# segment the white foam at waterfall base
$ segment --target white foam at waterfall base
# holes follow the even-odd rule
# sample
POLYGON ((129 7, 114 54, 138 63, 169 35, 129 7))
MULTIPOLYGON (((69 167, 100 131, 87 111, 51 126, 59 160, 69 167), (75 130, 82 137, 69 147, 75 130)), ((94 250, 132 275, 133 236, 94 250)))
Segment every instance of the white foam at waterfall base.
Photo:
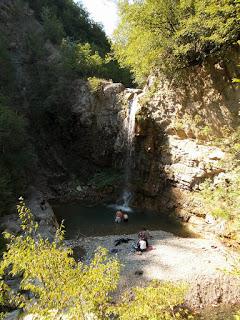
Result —
POLYGON ((122 210, 124 212, 133 212, 133 210, 129 205, 132 198, 132 193, 126 190, 124 190, 123 194, 120 200, 118 202, 122 204, 112 204, 108 206, 116 210, 122 210))
POLYGON ((129 212, 127 213, 132 212, 133 212, 133 209, 131 207, 127 207, 123 205, 113 204, 109 205, 108 206, 108 207, 113 209, 117 211, 118 210, 120 210, 124 212, 129 212))

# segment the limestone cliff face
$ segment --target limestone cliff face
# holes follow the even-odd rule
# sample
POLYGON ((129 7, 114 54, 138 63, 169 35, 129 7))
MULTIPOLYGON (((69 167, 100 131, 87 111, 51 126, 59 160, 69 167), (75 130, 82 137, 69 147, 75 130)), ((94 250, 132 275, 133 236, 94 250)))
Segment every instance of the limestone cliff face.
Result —
POLYGON ((163 211, 184 208, 189 199, 189 191, 198 189, 200 183, 207 178, 213 179, 223 171, 220 162, 224 157, 224 151, 214 146, 214 142, 232 131, 239 123, 239 106, 240 90, 232 83, 232 79, 236 74, 236 67, 239 61, 239 51, 233 51, 227 62, 216 63, 209 61, 207 65, 186 70, 182 75, 181 79, 168 79, 163 77, 149 78, 148 85, 144 90, 144 94, 139 100, 142 107, 137 116, 136 137, 136 157, 135 178, 136 204, 154 208, 163 211))
POLYGON ((76 133, 76 138, 80 147, 80 152, 81 156, 86 158, 97 166, 122 168, 124 163, 124 157, 126 137, 124 125, 128 112, 129 106, 129 102, 135 94, 141 93, 140 89, 127 89, 120 83, 113 83, 109 81, 103 81, 99 89, 94 92, 87 81, 82 80, 78 80, 73 83, 73 91, 70 102, 70 109, 76 119, 76 126, 74 129, 76 133))
POLYGON ((199 184, 208 178, 213 179, 224 171, 220 163, 224 156, 224 151, 214 145, 214 141, 233 131, 238 122, 239 103, 240 93, 236 86, 232 84, 238 62, 238 52, 234 50, 228 63, 220 63, 214 64, 211 60, 208 65, 188 69, 182 76, 181 81, 175 79, 170 80, 162 77, 150 78, 147 85, 142 92, 134 89, 126 89, 120 84, 105 82, 97 92, 92 92, 87 82, 79 80, 74 83, 71 101, 71 109, 77 120, 75 129, 79 155, 84 168, 90 169, 93 163, 96 168, 113 167, 121 170, 124 165, 125 144, 124 123, 129 107, 129 102, 135 95, 141 106, 140 110, 136 116, 135 139, 135 165, 132 176, 132 188, 135 193, 134 205, 164 211, 180 210, 187 206, 190 191, 199 189, 199 184))
POLYGON ((174 78, 170 79, 162 76, 149 78, 149 85, 145 88, 146 94, 142 101, 146 115, 150 116, 157 123, 169 134, 178 136, 180 138, 196 138, 203 141, 209 141, 211 137, 222 136, 226 134, 225 130, 231 130, 238 122, 240 91, 236 85, 232 83, 232 78, 240 74, 237 66, 240 61, 239 48, 229 52, 228 61, 215 63, 209 60, 205 65, 187 69, 174 78))
POLYGON ((73 85, 73 94, 71 100, 71 110, 76 118, 76 125, 75 130, 81 157, 89 160, 89 162, 101 167, 111 167, 114 163, 117 154, 121 148, 116 150, 115 145, 118 136, 122 129, 123 123, 125 116, 126 109, 123 103, 123 93, 125 89, 123 85, 119 83, 104 82, 99 90, 95 92, 92 92, 88 83, 82 80, 77 80, 73 85))

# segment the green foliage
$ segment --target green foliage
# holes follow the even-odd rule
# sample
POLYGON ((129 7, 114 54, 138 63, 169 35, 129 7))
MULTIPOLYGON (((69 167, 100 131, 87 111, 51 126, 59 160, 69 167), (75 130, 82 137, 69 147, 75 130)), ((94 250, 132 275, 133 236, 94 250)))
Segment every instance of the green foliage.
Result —
POLYGON ((76 4, 71 0, 29 0, 29 6, 33 9, 37 19, 44 25, 44 37, 56 44, 61 44, 64 39, 62 50, 64 51, 62 59, 65 66, 69 67, 73 74, 68 69, 68 76, 75 77, 97 76, 105 78, 110 78, 116 81, 120 81, 128 86, 132 85, 131 75, 126 68, 121 68, 116 60, 112 56, 109 60, 110 43, 100 25, 90 19, 88 12, 82 7, 81 3, 76 4))
POLYGON ((57 28, 58 30, 60 25, 63 30, 65 35, 73 41, 78 41, 82 43, 88 42, 98 50, 103 54, 107 53, 109 51, 110 47, 109 43, 103 30, 101 26, 90 19, 87 11, 83 7, 80 3, 76 4, 71 0, 29 0, 29 5, 34 11, 36 18, 41 21, 44 20, 42 15, 46 8, 55 22, 58 26, 57 28))
POLYGON ((44 316, 47 319, 52 319, 58 315, 67 313, 69 318, 78 320, 82 319, 86 319, 87 315, 94 314, 100 319, 106 319, 106 314, 110 299, 108 294, 116 288, 119 276, 119 265, 118 261, 107 257, 107 251, 104 249, 98 249, 90 265, 86 265, 80 262, 77 263, 71 256, 72 251, 62 246, 63 234, 63 230, 59 229, 56 235, 55 241, 51 243, 47 240, 43 239, 37 232, 37 224, 33 222, 32 215, 30 211, 25 206, 22 200, 18 206, 18 211, 22 221, 23 236, 16 236, 9 234, 4 234, 9 242, 7 251, 4 256, 1 266, 2 273, 7 272, 14 276, 17 275, 22 275, 21 285, 21 289, 30 291, 35 297, 28 299, 24 294, 14 295, 13 299, 20 309, 24 307, 26 312, 44 316))
POLYGON ((238 2, 230 0, 197 0, 193 1, 189 0, 170 0, 172 1, 157 0, 135 1, 131 3, 125 0, 121 0, 119 5, 120 15, 121 18, 120 23, 115 33, 115 40, 113 46, 117 57, 121 65, 130 67, 134 74, 137 81, 141 83, 150 72, 159 69, 166 72, 170 72, 188 66, 202 63, 208 56, 217 52, 223 55, 226 48, 234 45, 238 39, 240 29, 238 21, 240 7, 238 2))
POLYGON ((212 184, 210 180, 204 182, 201 186, 200 196, 210 211, 214 216, 232 220, 235 219, 239 219, 240 213, 238 203, 240 200, 240 173, 237 169, 237 171, 232 172, 231 181, 227 182, 223 181, 222 184, 218 184, 215 188, 212 184))
POLYGON ((130 293, 126 293, 123 297, 116 309, 118 318, 118 319, 123 320, 138 320, 142 319, 151 320, 186 319, 192 319, 188 311, 180 308, 175 307, 183 303, 184 295, 186 287, 182 285, 175 286, 170 283, 161 283, 154 281, 146 288, 136 288, 130 293))
POLYGON ((56 16, 56 15, 51 12, 48 7, 44 7, 42 12, 42 16, 44 31, 45 37, 51 41, 55 44, 60 44, 65 34, 63 27, 63 26, 56 16))
POLYGON ((91 92, 95 94, 99 94, 102 91, 104 82, 106 82, 106 80, 95 77, 90 77, 89 79, 88 77, 88 82, 91 92))
POLYGON ((23 118, 7 107, 0 105, 0 143, 1 147, 0 154, 0 210, 1 214, 5 212, 10 208, 17 196, 18 192, 23 192, 26 180, 25 181, 26 176, 25 173, 29 166, 32 160, 32 153, 26 132, 26 124, 23 118))
POLYGON ((94 52, 91 47, 89 43, 82 44, 82 43, 73 42, 68 39, 63 41, 61 49, 62 49, 62 59, 63 67, 65 70, 73 75, 80 77, 86 77, 101 74, 102 68, 104 62, 98 52, 94 52))

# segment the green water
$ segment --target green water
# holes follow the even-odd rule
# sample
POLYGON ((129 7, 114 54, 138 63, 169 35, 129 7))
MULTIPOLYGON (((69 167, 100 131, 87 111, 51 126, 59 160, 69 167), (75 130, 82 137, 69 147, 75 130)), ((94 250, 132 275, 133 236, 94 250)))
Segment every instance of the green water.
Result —
POLYGON ((189 232, 180 224, 172 221, 163 215, 155 212, 136 210, 128 213, 129 217, 129 221, 118 224, 114 222, 116 210, 107 206, 102 205, 92 206, 92 207, 77 203, 70 203, 66 204, 52 204, 54 212, 59 222, 63 220, 66 230, 66 239, 73 239, 80 235, 91 236, 119 235, 137 233, 142 227, 146 227, 149 230, 161 230, 170 232, 180 236, 187 237, 191 236, 189 232))

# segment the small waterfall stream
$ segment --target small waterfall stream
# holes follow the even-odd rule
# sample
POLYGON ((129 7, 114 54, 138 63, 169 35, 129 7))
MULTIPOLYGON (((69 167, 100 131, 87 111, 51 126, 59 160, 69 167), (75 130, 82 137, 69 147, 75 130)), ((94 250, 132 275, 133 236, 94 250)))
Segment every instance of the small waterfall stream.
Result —
POLYGON ((123 204, 122 207, 124 211, 131 211, 129 205, 132 198, 132 194, 130 190, 130 186, 132 169, 134 166, 134 149, 135 127, 135 118, 136 114, 139 109, 138 96, 134 95, 133 99, 129 101, 128 117, 127 117, 125 122, 126 142, 127 140, 126 153, 125 167, 124 174, 124 188, 122 196, 122 200, 123 204))
POLYGON ((129 105, 127 117, 125 119, 123 128, 125 137, 126 145, 126 156, 124 164, 124 183, 123 190, 122 194, 116 204, 109 206, 117 210, 122 210, 126 212, 131 212, 132 210, 129 206, 133 196, 131 190, 130 186, 132 175, 132 170, 134 166, 134 149, 135 127, 135 118, 136 114, 140 107, 138 100, 138 94, 135 93, 133 97, 129 102, 128 107, 129 105))

